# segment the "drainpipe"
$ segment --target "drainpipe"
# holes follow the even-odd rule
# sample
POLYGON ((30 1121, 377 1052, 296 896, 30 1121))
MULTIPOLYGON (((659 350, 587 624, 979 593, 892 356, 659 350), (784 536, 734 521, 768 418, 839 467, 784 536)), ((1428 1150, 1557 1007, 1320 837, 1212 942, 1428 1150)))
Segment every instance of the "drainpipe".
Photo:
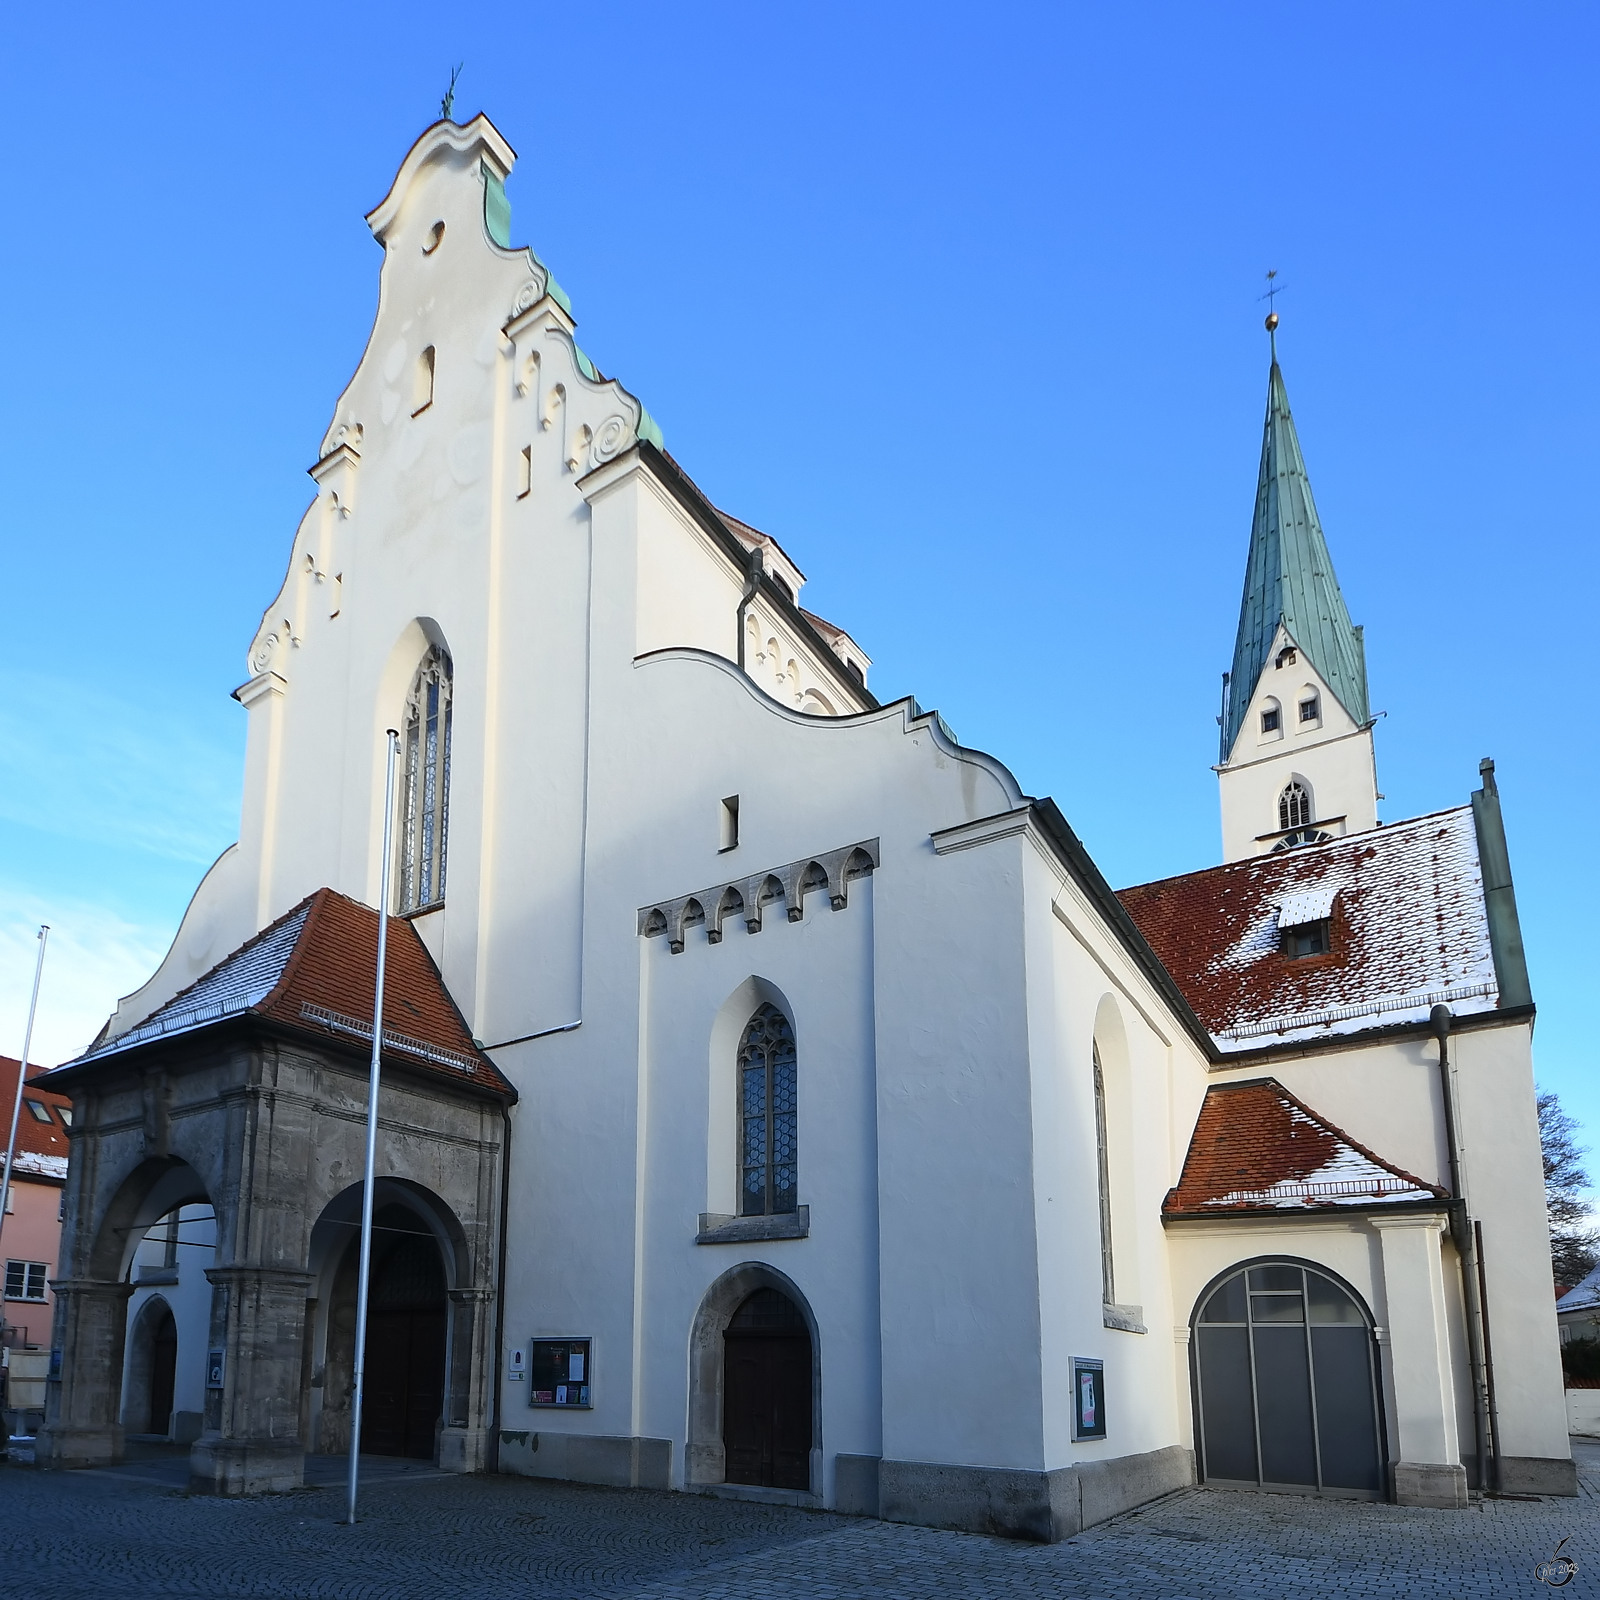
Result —
POLYGON ((750 549, 746 580, 738 606, 736 616, 737 640, 737 664, 742 672, 746 666, 746 650, 744 624, 746 608, 757 592, 762 566, 762 560, 759 546, 750 549))
MULTIPOLYGON (((1442 1004, 1432 1007, 1429 1021, 1439 1046, 1439 1071, 1448 1156, 1451 1198, 1448 1207, 1450 1232, 1461 1262, 1469 1358, 1472 1373, 1477 1478, 1480 1495, 1489 1491, 1489 1379, 1485 1354, 1482 1278, 1475 1230, 1462 1195, 1460 1154, 1454 1090, 1449 1058, 1448 1039, 1453 1018, 1450 1008, 1442 1004)), ((1498 1488, 1498 1444, 1496 1440, 1496 1484, 1498 1488)))
POLYGON ((502 1389, 505 1358, 504 1345, 505 1323, 505 1288, 509 1207, 510 1153, 512 1130, 511 1105, 503 1098, 501 1108, 503 1128, 501 1190, 494 1329, 492 1352, 494 1371, 489 1449, 490 1470, 497 1474, 500 1469, 500 1439, 504 1421, 502 1414, 502 1389))

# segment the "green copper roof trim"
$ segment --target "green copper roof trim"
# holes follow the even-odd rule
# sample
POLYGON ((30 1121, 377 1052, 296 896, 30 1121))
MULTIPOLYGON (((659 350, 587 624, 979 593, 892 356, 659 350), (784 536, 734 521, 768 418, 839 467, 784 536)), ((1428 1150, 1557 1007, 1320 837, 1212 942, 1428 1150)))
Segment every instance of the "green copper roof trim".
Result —
MULTIPOLYGON (((481 165, 484 188, 484 220, 486 231, 493 242, 504 249, 511 249, 510 237, 511 209, 502 178, 484 161, 481 165)), ((527 251, 529 258, 545 276, 545 293, 557 302, 570 318, 573 314, 571 300, 531 247, 527 251)), ((660 428, 640 403, 640 422, 636 430, 638 437, 649 441, 659 449, 664 449, 664 441, 660 428)), ((579 371, 592 382, 604 381, 586 353, 574 342, 573 348, 579 371)))
POLYGON ((572 304, 569 297, 531 248, 527 251, 531 259, 545 272, 546 282, 546 292, 571 318, 574 314, 572 304))
POLYGON ((1277 359, 1272 360, 1263 445, 1244 589, 1221 740, 1221 760, 1227 761, 1281 623, 1351 717, 1360 725, 1370 721, 1367 677, 1361 629, 1351 624, 1316 509, 1277 359))
MULTIPOLYGON (((502 180, 486 163, 481 163, 484 186, 484 221, 486 230, 492 241, 502 248, 510 250, 511 207, 502 180)), ((571 317, 573 313, 571 300, 531 247, 526 251, 531 261, 545 276, 545 291, 571 317)))
POLYGON ((502 179, 485 163, 481 164, 484 184, 484 219, 486 230, 492 240, 502 248, 511 249, 510 232, 511 210, 502 179))
POLYGON ((640 401, 640 414, 636 429, 637 437, 650 443, 660 450, 665 450, 664 438, 661 429, 649 412, 640 401))

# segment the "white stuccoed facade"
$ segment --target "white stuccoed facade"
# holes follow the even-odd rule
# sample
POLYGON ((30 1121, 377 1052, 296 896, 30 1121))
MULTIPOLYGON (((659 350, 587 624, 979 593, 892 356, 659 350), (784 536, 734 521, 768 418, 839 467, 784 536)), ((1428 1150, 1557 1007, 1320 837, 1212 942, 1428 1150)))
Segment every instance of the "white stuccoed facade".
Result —
POLYGON ((1357 723, 1280 624, 1267 666, 1261 673, 1227 762, 1218 767, 1224 859, 1229 861, 1267 853, 1289 831, 1279 814, 1279 799, 1288 783, 1298 782, 1311 797, 1311 826, 1336 838, 1377 827, 1377 782, 1371 722, 1357 723), (1317 709, 1314 718, 1302 718, 1301 706, 1310 703, 1317 709), (1277 712, 1277 727, 1265 729, 1268 712, 1277 712), (1275 663, 1287 652, 1294 658, 1280 666, 1275 663))
MULTIPOLYGON (((415 922, 466 1022, 517 1089, 498 1311, 501 1363, 539 1337, 592 1339, 592 1410, 544 1412, 504 1370, 491 1457, 504 1470, 767 1496, 1051 1539, 1194 1477, 1191 1317, 1216 1275, 1263 1254, 1321 1262, 1359 1293, 1376 1323, 1390 1462, 1435 1472, 1410 1498, 1453 1505, 1473 1423, 1457 1264, 1438 1214, 1225 1218, 1169 1227, 1162 1219, 1208 1087, 1268 1073, 1390 1160, 1429 1183, 1449 1184, 1432 1043, 1417 1035, 1224 1059, 1050 804, 1029 801, 1000 762, 958 744, 908 700, 879 708, 863 686, 867 659, 847 634, 811 627, 794 606, 802 576, 780 549, 731 530, 677 471, 639 401, 581 357, 569 308, 536 257, 496 241, 513 152, 485 118, 430 128, 369 220, 384 252, 375 329, 312 468, 318 491, 249 653, 249 734, 241 836, 203 880, 162 968, 118 1007, 110 1032, 128 1029, 323 885, 372 905, 380 896, 384 740, 430 647, 449 651, 454 686, 446 900, 415 922), (779 1286, 803 1310, 814 1351, 811 1487, 795 1492, 726 1485, 720 1386, 721 1332, 744 1293, 779 1286), (790 1018, 798 1052, 798 1195, 805 1217, 729 1224, 739 1209, 735 1050, 752 1011, 766 1001, 790 1018), (1107 1437, 1074 1439, 1073 1358, 1103 1361, 1107 1437), (1102 1077, 1114 1283, 1103 1293, 1094 1057, 1102 1077), (738 796, 737 845, 725 850, 723 801, 738 796), (767 873, 785 892, 755 911, 767 873), (716 916, 730 885, 746 909, 716 916), (828 877, 799 896, 810 861, 828 877), (845 876, 857 848, 873 870, 845 876)), ((1474 1210, 1504 1232, 1491 1289, 1505 1454, 1563 1469, 1567 1454, 1553 1315, 1539 1311, 1541 1200, 1525 1015, 1457 1035, 1464 1129, 1474 1210)), ((1222 778, 1228 859, 1261 853, 1287 772, 1302 774, 1338 834, 1374 826, 1371 742, 1303 663, 1256 687, 1285 706, 1283 738, 1260 749, 1254 704, 1222 778), (1307 684, 1322 694, 1318 726, 1298 726, 1295 699, 1307 684)))

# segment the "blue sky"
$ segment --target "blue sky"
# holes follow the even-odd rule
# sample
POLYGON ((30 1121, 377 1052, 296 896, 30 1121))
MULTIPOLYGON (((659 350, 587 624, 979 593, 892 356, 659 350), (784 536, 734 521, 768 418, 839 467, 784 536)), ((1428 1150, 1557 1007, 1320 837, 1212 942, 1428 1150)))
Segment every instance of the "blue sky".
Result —
POLYGON ((1062 807, 1116 885, 1189 870, 1218 858, 1214 715, 1237 612, 1265 398, 1264 271, 1282 274, 1280 354, 1319 505, 1352 615, 1365 626, 1388 819, 1463 802, 1485 753, 1497 757, 1540 1016, 1538 1070, 1600 1138, 1600 1092, 1587 1033, 1597 857, 1595 695, 1585 688, 1596 590, 1595 11, 1575 5, 682 6, 575 9, 337 6, 12 9, 6 27, 15 123, 4 264, 9 379, 0 390, 6 624, 0 644, 0 1050, 19 1049, 35 922, 54 924, 36 1054, 72 1054, 161 956, 200 872, 235 835, 244 715, 228 697, 312 486, 304 474, 370 327, 380 254, 362 222, 462 60, 458 115, 487 110, 516 148, 513 237, 536 247, 573 297, 586 350, 648 403, 675 455, 720 504, 780 538, 808 575, 807 601, 863 641, 880 697, 912 693, 1062 807))

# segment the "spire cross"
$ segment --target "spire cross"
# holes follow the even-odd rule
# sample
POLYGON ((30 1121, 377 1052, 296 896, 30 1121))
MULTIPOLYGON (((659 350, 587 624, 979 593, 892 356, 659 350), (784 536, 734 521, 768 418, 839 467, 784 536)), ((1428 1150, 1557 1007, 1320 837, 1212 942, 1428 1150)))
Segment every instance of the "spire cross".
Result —
POLYGON ((1275 333, 1279 320, 1275 307, 1275 297, 1284 287, 1276 283, 1277 269, 1269 269, 1265 274, 1268 285, 1267 292, 1257 299, 1269 302, 1269 313, 1265 321, 1265 326, 1268 332, 1271 345, 1272 359, 1276 361, 1275 340, 1275 333))

